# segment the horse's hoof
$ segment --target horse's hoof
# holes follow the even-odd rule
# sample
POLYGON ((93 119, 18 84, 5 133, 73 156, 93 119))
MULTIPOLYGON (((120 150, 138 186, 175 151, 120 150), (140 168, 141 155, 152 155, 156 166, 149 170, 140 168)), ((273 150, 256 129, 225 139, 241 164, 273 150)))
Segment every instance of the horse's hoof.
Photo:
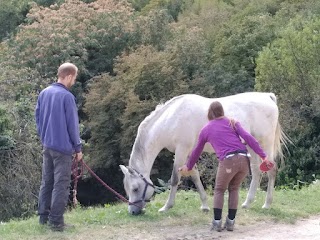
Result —
POLYGON ((270 205, 266 204, 265 204, 261 207, 264 209, 269 209, 270 207, 270 205))
POLYGON ((166 212, 168 210, 165 206, 161 208, 157 211, 160 212, 166 212))
POLYGON ((249 208, 249 205, 245 203, 243 203, 242 206, 242 208, 247 209, 249 208))
POLYGON ((210 210, 210 208, 208 207, 201 207, 201 209, 204 213, 208 213, 210 210))

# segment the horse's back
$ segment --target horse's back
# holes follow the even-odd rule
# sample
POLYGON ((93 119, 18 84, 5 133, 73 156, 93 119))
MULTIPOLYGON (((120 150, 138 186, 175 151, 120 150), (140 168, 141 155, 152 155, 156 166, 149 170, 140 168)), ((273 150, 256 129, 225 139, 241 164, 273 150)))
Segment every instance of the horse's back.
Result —
MULTIPOLYGON (((244 128, 259 139, 262 139, 270 134, 270 131, 275 131, 276 126, 278 119, 278 109, 276 105, 276 99, 273 93, 248 92, 219 98, 208 98, 193 94, 185 94, 170 100, 162 106, 163 111, 154 123, 152 129, 157 132, 160 129, 158 133, 169 150, 174 151, 178 144, 184 145, 188 148, 192 148, 196 143, 199 133, 208 121, 207 116, 208 108, 213 101, 219 101, 223 106, 226 116, 233 118, 241 123, 244 128)), ((211 149, 206 147, 207 151, 211 149)))
POLYGON ((234 118, 240 122, 246 130, 250 132, 257 137, 270 134, 270 131, 275 131, 278 121, 278 108, 276 102, 276 96, 272 93, 248 92, 249 93, 244 93, 221 98, 220 99, 225 111, 225 115, 229 117, 234 118))
POLYGON ((185 125, 195 125, 197 130, 202 126, 207 123, 207 114, 210 104, 214 101, 219 101, 223 106, 226 116, 236 119, 248 127, 254 127, 254 124, 248 124, 246 123, 255 121, 262 122, 265 120, 274 122, 278 120, 278 108, 277 108, 275 95, 272 93, 249 92, 218 98, 208 98, 193 94, 187 94, 183 95, 173 104, 168 109, 163 117, 166 121, 171 118, 170 122, 174 128, 185 125))

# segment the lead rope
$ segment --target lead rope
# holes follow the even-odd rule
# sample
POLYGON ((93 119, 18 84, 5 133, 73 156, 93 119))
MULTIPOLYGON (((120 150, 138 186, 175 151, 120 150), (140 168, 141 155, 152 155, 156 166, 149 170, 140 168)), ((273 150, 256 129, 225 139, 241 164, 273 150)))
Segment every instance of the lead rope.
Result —
MULTIPOLYGON (((78 179, 82 177, 83 175, 84 166, 88 171, 89 171, 91 175, 95 177, 103 186, 113 193, 121 200, 131 205, 135 205, 134 203, 129 202, 126 198, 117 192, 108 185, 99 177, 95 174, 92 170, 82 159, 79 161, 77 161, 74 157, 73 161, 72 170, 72 174, 74 179, 73 198, 73 203, 74 207, 76 207, 78 203, 77 198, 77 187, 78 179), (80 167, 80 171, 79 173, 79 169, 80 167)), ((136 205, 138 207, 140 206, 138 206, 136 205)))
POLYGON ((80 167, 79 166, 78 162, 74 157, 72 165, 72 174, 74 183, 73 190, 73 206, 75 209, 78 203, 77 196, 77 186, 79 178, 81 178, 83 175, 83 164, 80 164, 80 167), (79 168, 80 168, 80 172, 79 173, 79 168))

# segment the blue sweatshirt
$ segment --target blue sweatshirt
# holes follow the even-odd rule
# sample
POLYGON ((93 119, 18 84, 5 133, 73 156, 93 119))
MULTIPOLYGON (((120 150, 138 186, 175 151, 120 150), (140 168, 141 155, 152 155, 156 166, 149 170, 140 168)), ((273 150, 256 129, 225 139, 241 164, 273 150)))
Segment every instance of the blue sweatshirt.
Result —
POLYGON ((75 102, 75 98, 71 92, 62 84, 58 83, 54 83, 40 92, 38 99, 35 114, 37 129, 39 135, 43 146, 50 149, 66 154, 70 155, 76 152, 77 153, 81 151, 81 143, 79 129, 79 122, 76 103, 75 102))

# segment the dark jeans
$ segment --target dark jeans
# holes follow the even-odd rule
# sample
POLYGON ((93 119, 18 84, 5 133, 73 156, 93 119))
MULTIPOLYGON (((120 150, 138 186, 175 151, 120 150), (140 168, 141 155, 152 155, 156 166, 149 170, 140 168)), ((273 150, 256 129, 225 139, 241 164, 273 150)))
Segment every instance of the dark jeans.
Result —
POLYGON ((239 193, 239 189, 242 182, 247 175, 249 171, 249 167, 248 158, 237 154, 233 157, 227 158, 219 162, 214 191, 214 208, 222 209, 224 202, 224 194, 227 189, 229 193, 228 204, 229 209, 237 209, 238 203, 239 193))
POLYGON ((70 192, 69 188, 70 186, 71 176, 72 156, 68 155, 49 149, 45 148, 43 152, 42 179, 40 188, 38 208, 38 213, 40 217, 40 223, 45 223, 49 220, 50 223, 55 225, 64 223, 63 215, 68 201, 68 197, 70 192))

